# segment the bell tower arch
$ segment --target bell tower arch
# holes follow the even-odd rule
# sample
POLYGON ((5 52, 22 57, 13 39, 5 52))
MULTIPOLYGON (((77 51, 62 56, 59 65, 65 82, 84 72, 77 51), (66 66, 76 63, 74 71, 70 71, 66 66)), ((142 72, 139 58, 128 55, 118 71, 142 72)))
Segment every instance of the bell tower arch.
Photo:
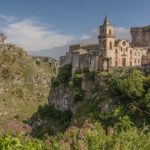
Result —
POLYGON ((112 55, 112 50, 115 44, 115 34, 114 27, 111 25, 110 24, 108 17, 106 16, 104 20, 104 22, 102 26, 100 26, 99 31, 100 34, 99 39, 99 49, 102 56, 106 58, 110 58, 112 55))

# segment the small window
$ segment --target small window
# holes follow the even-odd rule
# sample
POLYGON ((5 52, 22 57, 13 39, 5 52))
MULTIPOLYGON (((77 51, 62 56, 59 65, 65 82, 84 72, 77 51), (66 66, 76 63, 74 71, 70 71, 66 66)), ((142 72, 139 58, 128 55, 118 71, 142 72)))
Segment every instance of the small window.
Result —
POLYGON ((130 61, 130 66, 132 66, 132 61, 130 61))
POLYGON ((118 61, 115 61, 115 66, 118 66, 118 61))
POLYGON ((130 50, 130 58, 132 58, 132 50, 130 50))
POLYGON ((118 58, 118 49, 115 49, 115 57, 118 58))
POLYGON ((112 51, 112 42, 110 40, 109 46, 112 51))
POLYGON ((136 59, 134 61, 136 64, 136 59))
POLYGON ((109 29, 109 33, 111 36, 112 32, 111 29, 109 29))

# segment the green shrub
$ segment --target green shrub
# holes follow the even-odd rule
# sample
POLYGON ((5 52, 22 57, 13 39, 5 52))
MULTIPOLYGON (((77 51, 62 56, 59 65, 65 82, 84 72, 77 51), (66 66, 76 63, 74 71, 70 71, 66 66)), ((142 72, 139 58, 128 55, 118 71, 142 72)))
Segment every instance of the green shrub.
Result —
POLYGON ((69 128, 62 136, 62 134, 58 135, 53 138, 50 138, 51 145, 51 149, 64 150, 68 149, 68 146, 70 150, 134 150, 132 149, 139 150, 149 150, 150 148, 150 134, 148 131, 147 135, 144 130, 139 130, 135 127, 131 127, 126 130, 122 130, 119 132, 113 128, 110 128, 106 135, 106 133, 102 126, 98 123, 94 123, 94 124, 87 122, 85 122, 85 123, 81 129, 74 127, 69 128))
POLYGON ((85 79, 85 80, 90 81, 94 81, 95 79, 96 72, 94 71, 86 71, 85 73, 84 71, 85 79))
POLYGON ((14 116, 15 119, 19 119, 19 114, 18 114, 14 116))
POLYGON ((79 88, 79 89, 74 90, 74 96, 73 94, 74 101, 75 103, 80 102, 84 100, 85 92, 83 89, 79 88))
POLYGON ((134 99, 141 97, 144 91, 144 86, 143 82, 145 77, 143 75, 141 71, 134 69, 130 69, 126 72, 122 72, 114 73, 110 78, 108 84, 109 82, 109 92, 112 92, 110 93, 114 95, 118 95, 120 94, 125 97, 129 98, 134 99))
POLYGON ((51 81, 51 85, 52 87, 56 87, 59 86, 59 81, 56 80, 56 78, 52 77, 51 81))
POLYGON ((73 86, 76 87, 81 87, 82 79, 82 75, 79 73, 75 73, 73 79, 73 86))
POLYGON ((150 75, 146 77, 145 76, 144 82, 144 86, 145 90, 148 90, 150 87, 150 75))
POLYGON ((7 134, 7 135, 0 136, 0 149, 3 150, 48 150, 48 145, 44 142, 34 139, 23 136, 25 135, 11 136, 7 134))
POLYGON ((58 75, 57 74, 57 79, 56 80, 60 83, 67 83, 69 80, 72 74, 72 66, 70 64, 66 64, 68 65, 65 65, 59 68, 58 75))
POLYGON ((44 106, 40 106, 38 107, 38 111, 34 114, 28 122, 30 122, 32 125, 40 120, 40 125, 33 128, 32 132, 32 136, 38 138, 43 138, 45 134, 50 135, 56 134, 59 131, 64 131, 70 124, 72 116, 72 112, 68 110, 69 111, 61 111, 56 109, 52 106, 45 104, 44 106))

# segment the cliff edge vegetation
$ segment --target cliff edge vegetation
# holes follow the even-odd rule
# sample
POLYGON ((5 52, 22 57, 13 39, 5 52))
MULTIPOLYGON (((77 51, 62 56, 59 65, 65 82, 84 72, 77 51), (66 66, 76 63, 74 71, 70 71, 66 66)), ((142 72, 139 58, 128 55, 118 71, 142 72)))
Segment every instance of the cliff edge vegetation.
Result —
POLYGON ((34 57, 34 58, 28 55, 27 54, 23 49, 15 46, 11 44, 3 44, 5 45, 1 45, 0 50, 0 126, 1 130, 6 130, 11 128, 16 128, 16 131, 19 127, 17 124, 28 118, 30 118, 33 113, 37 110, 38 106, 47 103, 47 99, 49 90, 50 90, 51 78, 55 73, 55 69, 51 63, 45 58, 41 59, 34 57))

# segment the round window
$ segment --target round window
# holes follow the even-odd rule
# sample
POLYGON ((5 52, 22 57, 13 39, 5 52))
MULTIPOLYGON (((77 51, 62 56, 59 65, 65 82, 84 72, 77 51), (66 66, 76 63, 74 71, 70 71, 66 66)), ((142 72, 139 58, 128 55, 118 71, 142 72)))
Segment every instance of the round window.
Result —
POLYGON ((124 46, 126 46, 126 41, 123 41, 122 44, 124 46))

